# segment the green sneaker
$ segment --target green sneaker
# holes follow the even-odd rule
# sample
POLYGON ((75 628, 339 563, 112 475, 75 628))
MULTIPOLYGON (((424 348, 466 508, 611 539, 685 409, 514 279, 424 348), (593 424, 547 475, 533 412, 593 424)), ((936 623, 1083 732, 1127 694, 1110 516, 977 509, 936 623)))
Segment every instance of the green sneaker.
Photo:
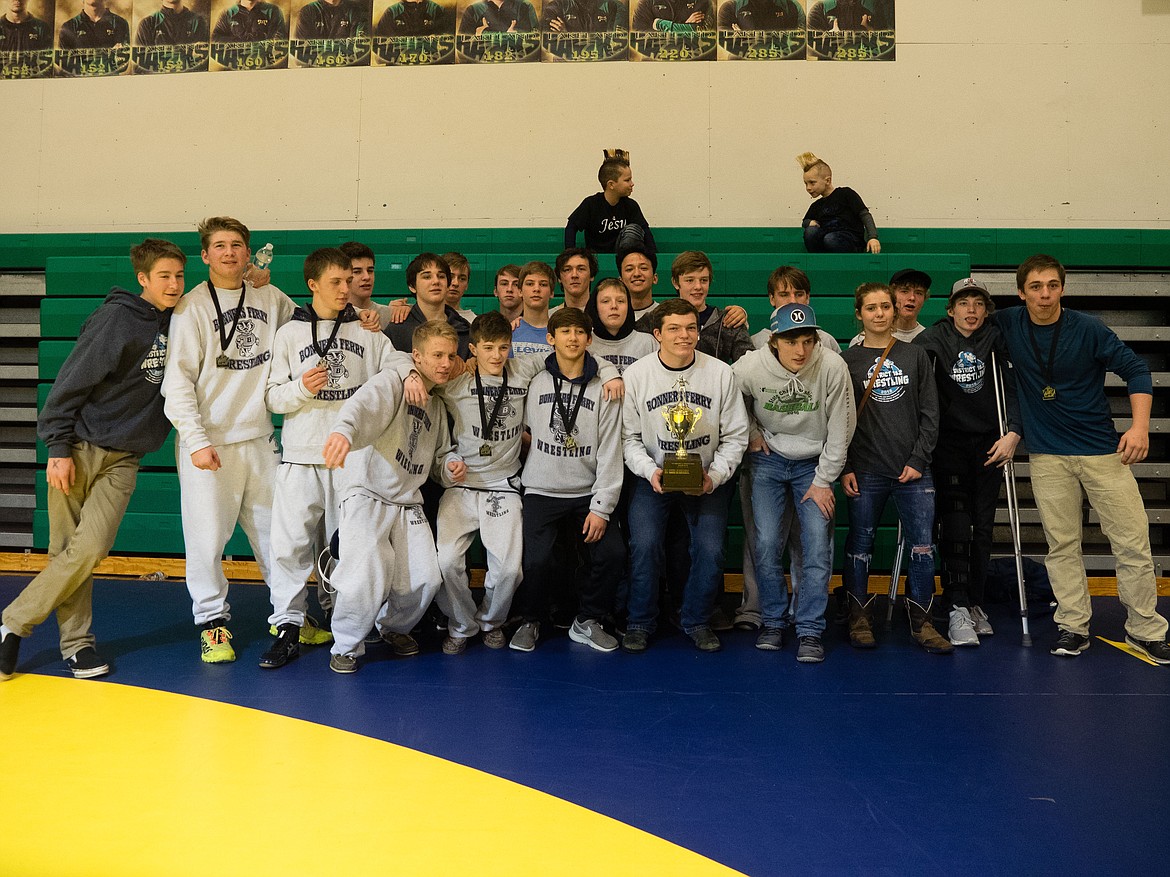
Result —
POLYGON ((232 636, 226 627, 215 622, 210 622, 200 634, 201 657, 202 661, 210 664, 233 662, 237 657, 230 643, 232 636))
MULTIPOLYGON (((327 629, 319 626, 311 616, 306 616, 304 623, 300 628, 299 643, 305 645, 321 645, 330 643, 334 640, 331 632, 327 629)), ((269 634, 275 637, 280 635, 275 625, 270 625, 269 634)))

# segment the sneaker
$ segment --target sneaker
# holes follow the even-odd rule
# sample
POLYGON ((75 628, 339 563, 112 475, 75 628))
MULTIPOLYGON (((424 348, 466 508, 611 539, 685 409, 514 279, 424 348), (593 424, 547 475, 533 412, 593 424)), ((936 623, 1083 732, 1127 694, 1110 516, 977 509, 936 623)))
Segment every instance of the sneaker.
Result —
POLYGON ((764 627, 756 639, 755 647, 760 650, 777 651, 782 649, 784 642, 784 629, 776 627, 764 627))
POLYGON ((1127 634, 1125 638, 1126 643, 1144 654, 1151 660, 1160 665, 1170 664, 1170 644, 1164 641, 1156 640, 1145 641, 1134 638, 1127 634))
POLYGON ((203 662, 212 664, 232 662, 236 659, 236 655, 230 643, 232 635, 224 625, 223 619, 216 619, 206 624, 200 635, 201 657, 203 662))
POLYGON ((510 649, 525 652, 531 652, 535 649, 539 636, 539 622, 524 622, 518 628, 508 644, 510 649))
POLYGON ((382 642, 383 638, 377 627, 375 625, 364 637, 363 642, 368 645, 377 644, 382 642))
POLYGON ((647 632, 643 630, 628 630, 623 636, 621 642, 621 646, 622 650, 628 653, 641 653, 647 651, 649 636, 647 632))
POLYGON ((1074 657, 1089 648, 1090 642, 1088 637, 1060 628, 1056 643, 1050 650, 1050 654, 1054 655, 1074 657))
POLYGON ((66 662, 70 670, 75 678, 84 679, 98 677, 108 674, 110 670, 109 664, 101 658, 93 647, 85 646, 66 662))
POLYGON ((10 632, 5 635, 0 643, 0 681, 11 679, 15 673, 18 658, 18 654, 22 638, 14 633, 10 632))
POLYGON ((259 664, 260 668, 269 669, 280 668, 300 655, 299 638, 300 628, 294 623, 285 623, 280 625, 276 640, 261 658, 259 664))
MULTIPOLYGON (((304 622, 299 631, 299 643, 306 645, 319 645, 331 643, 333 639, 331 632, 326 628, 318 625, 311 616, 306 616, 304 622)), ((279 636, 276 625, 270 625, 269 633, 273 636, 279 636)))
POLYGON ((330 656, 329 668, 334 672, 341 674, 351 674, 356 672, 358 668, 357 659, 355 655, 349 654, 335 655, 330 656))
POLYGON ((798 636, 798 646, 796 656, 797 661, 803 663, 819 663, 824 661, 824 650, 820 638, 812 635, 798 636))
POLYGON ((721 606, 716 606, 709 618, 709 626, 714 631, 724 632, 732 630, 734 626, 732 621, 727 615, 721 606))
POLYGON ((955 607, 949 612, 948 631, 948 637, 951 644, 955 646, 979 646, 980 642, 976 632, 975 625, 970 610, 965 607, 955 607))
POLYGON ((618 641, 606 631, 598 621, 591 619, 584 622, 578 620, 574 621, 569 631, 569 638, 575 642, 586 645, 595 650, 606 652, 612 652, 618 648, 618 641))
POLYGON ((497 628, 483 633, 482 640, 484 645, 489 648, 496 649, 504 648, 507 644, 507 639, 503 630, 497 628))
POLYGON ((468 639, 464 637, 454 637, 447 635, 443 640, 441 647, 443 654, 448 655, 458 655, 464 653, 467 647, 468 639))
POLYGON ((688 635, 694 644, 700 651, 707 652, 713 652, 721 649, 721 645, 720 641, 714 632, 709 628, 703 627, 692 632, 688 635))
POLYGON ((994 632, 986 614, 980 606, 972 605, 969 610, 974 626, 975 633, 979 636, 992 636, 994 632))
POLYGON ((400 657, 406 657, 418 655, 420 651, 418 643, 410 634, 386 632, 382 634, 382 639, 389 644, 394 655, 400 657))

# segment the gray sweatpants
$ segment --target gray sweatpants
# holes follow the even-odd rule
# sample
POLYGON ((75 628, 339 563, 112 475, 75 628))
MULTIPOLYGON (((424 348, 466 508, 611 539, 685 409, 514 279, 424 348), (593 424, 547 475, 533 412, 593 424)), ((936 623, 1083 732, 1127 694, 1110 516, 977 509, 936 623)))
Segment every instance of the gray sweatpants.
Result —
POLYGON ((333 654, 363 655, 364 637, 376 623, 382 632, 409 633, 417 624, 436 595, 441 581, 434 539, 421 505, 401 506, 383 502, 362 493, 345 499, 340 506, 338 563, 331 578, 336 591, 332 618, 333 654))
POLYGON ((268 623, 275 625, 286 623, 304 624, 307 607, 307 582, 315 567, 315 561, 326 539, 338 528, 338 498, 334 484, 334 472, 321 465, 282 463, 277 471, 273 503, 271 538, 272 565, 270 586, 273 611, 268 623))
POLYGON ((513 597, 522 577, 522 502, 519 494, 507 491, 487 491, 456 487, 446 490, 439 505, 437 525, 439 566, 442 573, 442 585, 437 598, 439 609, 449 618, 449 634, 455 638, 468 638, 481 630, 488 631, 502 627, 507 620, 513 597), (470 591, 465 555, 478 530, 487 556, 484 598, 478 612, 470 591))

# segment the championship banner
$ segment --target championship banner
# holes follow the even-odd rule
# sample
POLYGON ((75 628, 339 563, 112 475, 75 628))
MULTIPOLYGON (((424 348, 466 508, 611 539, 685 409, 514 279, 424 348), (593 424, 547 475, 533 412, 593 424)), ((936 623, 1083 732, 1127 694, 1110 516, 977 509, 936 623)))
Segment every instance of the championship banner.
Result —
POLYGON ((292 0, 295 25, 289 49, 293 67, 325 67, 332 68, 370 65, 372 6, 362 0, 292 0))
POLYGON ((717 56, 717 37, 715 9, 712 0, 634 0, 630 38, 630 60, 683 61, 715 60, 717 56))
POLYGON ((274 3, 263 0, 213 0, 212 15, 215 22, 211 37, 211 70, 254 70, 283 68, 287 66, 289 46, 289 17, 291 6, 290 0, 278 0, 274 3))
POLYGON ((456 59, 458 63, 503 63, 536 62, 541 60, 542 37, 539 25, 539 9, 528 0, 461 0, 458 7, 459 23, 456 38, 456 59))
POLYGON ((61 76, 79 77, 119 75, 129 73, 131 56, 130 22, 133 0, 59 0, 56 9, 57 20, 62 22, 57 34, 56 73, 61 76))
POLYGON ((627 59, 629 40, 629 6, 620 0, 546 0, 542 13, 542 61, 610 61, 627 59))
POLYGON ((895 56, 894 0, 818 0, 811 4, 808 15, 808 58, 816 60, 857 61, 893 61, 895 56))
POLYGON ((134 12, 135 24, 132 52, 135 73, 177 73, 203 71, 208 69, 210 29, 209 22, 209 0, 187 0, 188 6, 182 0, 139 0, 135 0, 134 12))
POLYGON ((54 0, 7 0, 7 11, 0 19, 0 78, 5 79, 41 78, 51 76, 53 69, 53 35, 55 16, 54 0))
POLYGON ((377 0, 374 5, 373 62, 375 66, 423 66, 451 63, 455 60, 455 22, 456 8, 454 0, 444 0, 444 4, 429 0, 377 0))
POLYGON ((805 10, 800 0, 722 0, 718 10, 719 60, 805 60, 807 35, 805 10))

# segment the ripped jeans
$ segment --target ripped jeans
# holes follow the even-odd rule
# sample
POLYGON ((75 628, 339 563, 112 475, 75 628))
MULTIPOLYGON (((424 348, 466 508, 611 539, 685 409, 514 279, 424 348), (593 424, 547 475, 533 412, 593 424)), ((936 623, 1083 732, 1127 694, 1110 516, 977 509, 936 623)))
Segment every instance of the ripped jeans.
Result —
POLYGON ((932 537, 934 514, 935 490, 929 469, 920 479, 904 484, 899 483, 896 478, 864 472, 855 472, 860 496, 848 499, 849 527, 845 543, 843 577, 846 589, 863 603, 868 599, 868 579, 875 534, 888 498, 893 497, 905 539, 911 550, 906 589, 910 599, 924 607, 929 605, 934 593, 934 559, 932 537))

